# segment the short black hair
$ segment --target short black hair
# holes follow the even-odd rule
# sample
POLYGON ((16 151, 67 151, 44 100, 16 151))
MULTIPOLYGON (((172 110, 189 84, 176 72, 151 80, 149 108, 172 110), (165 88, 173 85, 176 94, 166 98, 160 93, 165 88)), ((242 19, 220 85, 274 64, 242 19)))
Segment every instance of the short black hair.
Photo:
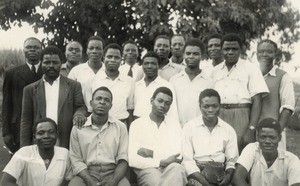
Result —
POLYGON ((199 103, 201 104, 202 99, 206 97, 215 97, 217 98, 219 103, 221 103, 221 99, 219 94, 216 90, 212 89, 206 89, 202 91, 199 96, 199 103))
POLYGON ((89 43, 89 42, 93 40, 101 41, 104 49, 105 45, 105 43, 104 39, 100 36, 96 35, 95 37, 94 35, 90 37, 89 38, 87 42, 87 47, 89 43))
POLYGON ((120 51, 120 55, 122 56, 122 49, 120 45, 116 43, 112 43, 108 44, 105 48, 103 52, 103 56, 104 58, 106 54, 108 50, 109 49, 116 49, 120 51))
POLYGON ((36 129, 39 124, 41 123, 48 122, 52 124, 53 124, 54 127, 56 132, 57 132, 57 125, 55 121, 50 118, 49 118, 45 117, 47 118, 42 118, 36 121, 33 126, 32 131, 34 135, 36 133, 36 129))
POLYGON ((273 129, 278 133, 276 134, 281 135, 282 130, 281 126, 277 120, 272 118, 266 118, 261 121, 259 123, 257 127, 257 131, 258 133, 261 132, 262 128, 269 128, 273 129))
POLYGON ((104 91, 108 92, 111 96, 111 103, 113 99, 113 95, 112 92, 109 90, 110 89, 104 86, 102 86, 98 88, 93 92, 92 96, 92 100, 93 100, 96 93, 96 92, 100 91, 104 91))
POLYGON ((142 61, 142 65, 143 63, 145 58, 148 57, 153 57, 157 59, 158 60, 158 64, 159 66, 161 62, 161 58, 160 57, 156 52, 152 51, 149 51, 143 56, 142 61))
POLYGON ((172 98, 173 100, 173 94, 171 90, 169 88, 165 87, 160 87, 158 88, 154 91, 154 92, 152 96, 152 99, 155 99, 158 93, 161 93, 166 94, 172 98))
POLYGON ((138 48, 138 47, 137 43, 132 40, 128 40, 122 44, 123 51, 125 46, 125 45, 129 44, 133 44, 134 45, 138 48))
POLYGON ((242 40, 238 34, 233 33, 229 33, 229 34, 224 35, 221 40, 221 46, 222 48, 225 41, 230 42, 236 42, 234 41, 238 42, 239 45, 242 50, 242 40))
POLYGON ((257 45, 258 48, 261 44, 266 43, 268 43, 274 46, 275 47, 275 51, 277 51, 278 47, 276 43, 273 41, 269 39, 263 39, 265 40, 261 40, 257 45))
POLYGON ((200 48, 201 54, 203 54, 205 50, 205 45, 204 47, 203 41, 202 43, 199 39, 195 38, 193 38, 189 39, 185 44, 184 49, 185 52, 186 47, 189 46, 195 46, 200 48))
POLYGON ((58 55, 60 59, 61 64, 62 62, 64 58, 63 59, 63 54, 61 50, 57 47, 53 45, 50 45, 48 46, 44 49, 42 51, 40 55, 40 60, 43 61, 44 56, 47 55, 58 55))
POLYGON ((209 34, 205 39, 207 44, 208 44, 209 40, 214 39, 218 39, 222 40, 222 35, 218 33, 211 33, 213 34, 209 34))
POLYGON ((166 35, 159 35, 155 38, 154 43, 155 44, 158 39, 166 39, 170 42, 168 43, 171 43, 170 37, 169 37, 166 35))

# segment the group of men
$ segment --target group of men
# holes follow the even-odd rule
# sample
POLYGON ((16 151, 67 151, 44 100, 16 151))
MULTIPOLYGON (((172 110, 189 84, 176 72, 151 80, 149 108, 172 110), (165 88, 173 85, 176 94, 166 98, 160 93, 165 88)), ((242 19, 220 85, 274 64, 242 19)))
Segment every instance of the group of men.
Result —
POLYGON ((115 43, 111 43, 106 46, 104 40, 98 36, 93 36, 88 39, 86 53, 89 61, 81 63, 83 46, 74 40, 66 46, 66 63, 62 64, 63 54, 56 46, 49 46, 43 49, 40 41, 35 38, 28 38, 24 43, 25 63, 6 72, 3 87, 3 136, 5 144, 15 154, 4 170, 0 185, 58 185, 63 184, 76 185, 130 185, 128 178, 136 174, 136 183, 143 186, 162 185, 245 185, 300 185, 300 163, 298 158, 285 150, 283 132, 286 124, 294 109, 295 101, 292 81, 287 74, 274 65, 277 46, 272 40, 263 40, 258 44, 257 51, 258 66, 240 58, 243 43, 237 34, 218 35, 213 34, 208 36, 206 46, 198 39, 193 38, 186 41, 184 35, 175 35, 171 37, 160 35, 154 41, 153 51, 149 51, 142 57, 141 65, 138 65, 138 45, 132 41, 125 42, 122 47, 115 43), (202 60, 206 49, 211 60, 202 60), (283 140, 283 144, 278 148, 279 140, 283 140), (130 166, 132 171, 127 171, 130 166), (172 55, 169 60, 170 51, 172 55))

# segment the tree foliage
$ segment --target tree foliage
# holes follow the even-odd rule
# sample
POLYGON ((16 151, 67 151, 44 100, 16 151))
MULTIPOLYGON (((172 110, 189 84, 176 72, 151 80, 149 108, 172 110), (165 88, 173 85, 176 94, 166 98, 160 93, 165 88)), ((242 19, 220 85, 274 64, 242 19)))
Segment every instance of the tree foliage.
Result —
MULTIPOLYGON (((77 40, 85 44, 89 36, 96 34, 100 35, 108 42, 116 42, 120 44, 129 39, 133 39, 137 41, 141 47, 151 49, 153 45, 153 41, 156 36, 160 34, 172 34, 173 31, 184 34, 188 37, 198 37, 204 40, 206 35, 213 32, 217 32, 223 34, 231 32, 238 33, 243 39, 245 44, 245 48, 249 48, 249 42, 254 39, 258 39, 267 34, 279 34, 281 44, 289 46, 299 40, 300 35, 299 31, 300 23, 299 25, 300 16, 298 11, 294 10, 286 0, 174 0, 107 0, 103 1, 97 0, 58 0, 55 4, 50 0, 2 0, 0 4, 0 27, 5 30, 9 29, 12 24, 20 24, 26 22, 31 23, 34 29, 41 28, 52 37, 47 38, 47 43, 54 43, 63 48, 67 41, 72 40, 77 40), (39 9, 48 9, 52 9, 48 15, 43 15, 39 9), (176 25, 173 29, 171 22, 174 17, 179 17, 176 21, 176 25), (268 32, 271 28, 275 28, 272 32, 268 32)), ((290 59, 290 53, 286 47, 281 53, 288 59, 290 59)))

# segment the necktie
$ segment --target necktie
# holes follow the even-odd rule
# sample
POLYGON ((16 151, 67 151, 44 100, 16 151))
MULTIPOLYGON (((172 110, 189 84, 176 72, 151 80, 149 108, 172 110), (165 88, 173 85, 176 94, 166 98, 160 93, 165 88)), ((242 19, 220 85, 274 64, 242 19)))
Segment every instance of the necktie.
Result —
POLYGON ((133 76, 132 67, 131 65, 127 75, 131 77, 133 76))
POLYGON ((34 65, 31 66, 31 71, 32 71, 34 78, 36 75, 36 69, 34 65))

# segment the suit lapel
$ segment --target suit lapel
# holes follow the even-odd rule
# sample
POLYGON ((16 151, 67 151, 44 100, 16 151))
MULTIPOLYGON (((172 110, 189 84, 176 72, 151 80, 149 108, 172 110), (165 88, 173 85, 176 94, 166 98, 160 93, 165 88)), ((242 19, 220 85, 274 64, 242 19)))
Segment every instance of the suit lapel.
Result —
POLYGON ((23 65, 19 74, 19 75, 23 80, 29 84, 29 83, 34 82, 34 78, 33 74, 26 63, 24 64, 23 65))
POLYGON ((46 104, 45 89, 43 79, 41 79, 36 85, 35 89, 36 93, 36 97, 37 103, 41 106, 36 109, 40 110, 38 111, 42 117, 46 117, 46 104))
POLYGON ((70 90, 69 83, 66 78, 65 78, 62 76, 60 76, 59 94, 58 110, 58 116, 60 112, 62 108, 62 107, 68 96, 70 90))

